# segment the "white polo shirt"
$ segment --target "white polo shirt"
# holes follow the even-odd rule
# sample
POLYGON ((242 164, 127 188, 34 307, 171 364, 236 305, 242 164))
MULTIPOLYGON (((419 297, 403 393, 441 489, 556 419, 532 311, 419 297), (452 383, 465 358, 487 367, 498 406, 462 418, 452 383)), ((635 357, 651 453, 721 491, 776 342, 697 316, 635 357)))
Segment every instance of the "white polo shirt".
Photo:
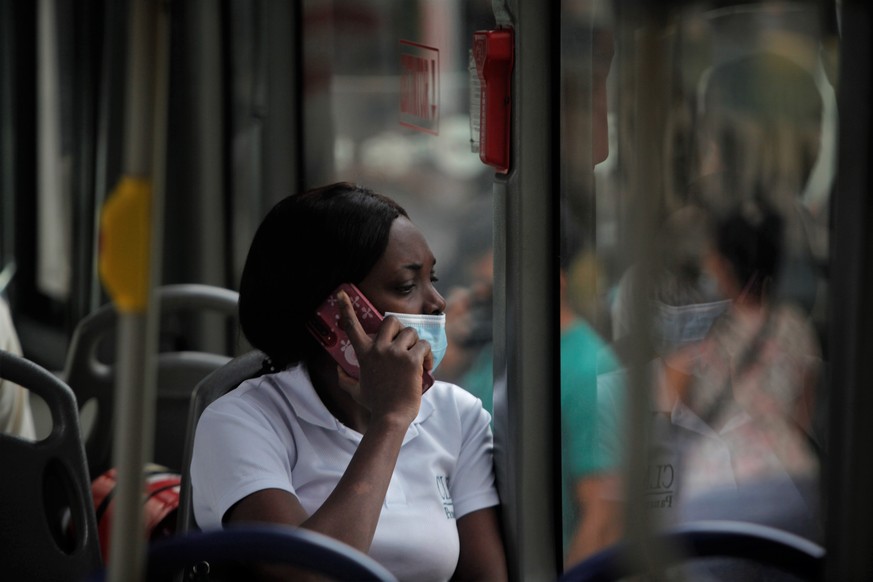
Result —
MULTIPOLYGON (((194 515, 202 529, 221 527, 222 516, 238 501, 254 492, 274 487, 295 494, 306 511, 313 514, 327 498, 346 469, 362 437, 332 416, 319 398, 303 366, 249 380, 208 407, 197 425, 191 469, 194 515)), ((448 580, 454 571, 459 552, 456 520, 468 513, 498 504, 492 461, 493 444, 489 416, 479 400, 457 386, 437 381, 423 396, 419 413, 407 431, 390 484, 369 554, 402 580, 448 580)))

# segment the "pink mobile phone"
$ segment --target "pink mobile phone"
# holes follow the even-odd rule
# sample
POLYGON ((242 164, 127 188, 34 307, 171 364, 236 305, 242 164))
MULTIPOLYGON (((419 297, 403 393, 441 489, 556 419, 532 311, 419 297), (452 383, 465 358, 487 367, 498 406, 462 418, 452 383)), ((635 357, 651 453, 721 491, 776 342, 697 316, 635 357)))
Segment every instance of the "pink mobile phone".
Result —
MULTIPOLYGON (((337 287, 318 308, 307 324, 308 330, 342 368, 348 374, 355 379, 359 378, 359 366, 356 353, 346 333, 339 325, 341 314, 339 302, 336 296, 340 290, 344 290, 349 297, 358 319, 365 333, 372 335, 376 334, 384 318, 355 285, 346 283, 337 287)), ((423 371, 423 391, 428 389, 435 381, 429 371, 423 371)))

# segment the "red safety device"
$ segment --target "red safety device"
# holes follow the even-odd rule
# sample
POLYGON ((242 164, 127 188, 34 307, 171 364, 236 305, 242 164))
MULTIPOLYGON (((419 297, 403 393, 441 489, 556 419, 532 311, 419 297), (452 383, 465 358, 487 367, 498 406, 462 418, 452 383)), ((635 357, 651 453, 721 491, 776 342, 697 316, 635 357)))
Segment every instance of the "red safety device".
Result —
MULTIPOLYGON (((164 467, 156 465, 148 465, 145 472, 144 525, 146 540, 152 540, 172 535, 175 531, 177 509, 179 504, 181 476, 164 467)), ((98 527, 98 536, 104 563, 108 560, 114 502, 114 495, 117 479, 116 469, 110 469, 92 482, 92 491, 98 527)))
POLYGON ((481 161, 492 166, 500 173, 509 172, 511 111, 511 78, 514 61, 514 44, 512 28, 485 31, 475 31, 473 52, 480 89, 479 152, 481 161))

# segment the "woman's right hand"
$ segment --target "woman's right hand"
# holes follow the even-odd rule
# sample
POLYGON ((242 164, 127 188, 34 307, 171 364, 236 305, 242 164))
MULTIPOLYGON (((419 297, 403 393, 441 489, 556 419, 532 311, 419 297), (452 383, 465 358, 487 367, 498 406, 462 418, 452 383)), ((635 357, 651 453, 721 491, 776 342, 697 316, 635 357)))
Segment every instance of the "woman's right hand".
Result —
POLYGON ((395 318, 390 316, 385 319, 375 337, 369 336, 363 329, 356 315, 349 298, 345 292, 340 291, 337 296, 342 314, 340 325, 349 337, 360 367, 360 380, 356 381, 339 369, 339 384, 360 404, 370 411, 371 420, 388 419, 410 424, 418 414, 422 391, 422 371, 432 367, 433 357, 428 342, 420 340, 413 329, 404 326, 395 318))

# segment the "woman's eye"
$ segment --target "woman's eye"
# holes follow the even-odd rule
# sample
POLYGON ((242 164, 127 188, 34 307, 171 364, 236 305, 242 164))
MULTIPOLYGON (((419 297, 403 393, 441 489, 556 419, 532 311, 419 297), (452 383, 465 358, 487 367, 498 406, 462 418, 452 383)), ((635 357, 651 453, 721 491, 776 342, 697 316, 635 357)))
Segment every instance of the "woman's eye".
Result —
POLYGON ((406 285, 402 285, 397 287, 398 292, 402 294, 407 294, 411 293, 415 286, 414 284, 408 284, 406 285))

